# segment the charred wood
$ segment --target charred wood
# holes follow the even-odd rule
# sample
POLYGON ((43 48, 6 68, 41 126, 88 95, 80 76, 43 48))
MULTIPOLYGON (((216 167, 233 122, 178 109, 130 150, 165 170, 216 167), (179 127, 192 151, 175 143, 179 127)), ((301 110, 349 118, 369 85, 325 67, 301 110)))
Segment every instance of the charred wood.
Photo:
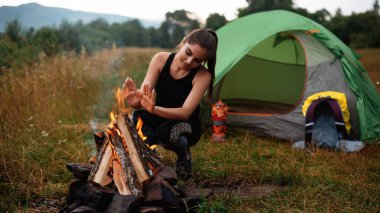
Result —
POLYGON ((70 212, 73 213, 95 213, 99 212, 99 211, 95 209, 88 206, 84 206, 86 205, 82 206, 81 206, 77 208, 70 212))
POLYGON ((91 172, 93 165, 92 164, 78 163, 70 163, 66 165, 67 169, 74 175, 74 177, 79 179, 83 179, 87 180, 88 177, 91 172))
POLYGON ((78 190, 86 184, 87 184, 87 180, 81 179, 75 179, 71 181, 69 188, 68 193, 66 197, 66 205, 70 205, 76 202, 78 198, 77 199, 76 193, 78 190))
POLYGON ((144 187, 145 202, 146 201, 162 201, 166 205, 175 206, 177 203, 178 199, 178 195, 179 195, 170 184, 160 177, 155 177, 151 182, 144 187))
POLYGON ((104 143, 106 139, 106 133, 104 131, 101 131, 94 133, 94 136, 96 148, 98 152, 99 152, 99 151, 103 146, 104 143))
POLYGON ((83 206, 88 206, 92 208, 96 209, 100 211, 105 211, 112 200, 112 198, 115 192, 114 189, 111 189, 106 187, 102 187, 91 183, 87 183, 80 188, 75 192, 75 195, 77 199, 81 204, 83 206))
POLYGON ((130 206, 135 202, 137 198, 135 196, 131 195, 122 195, 117 192, 114 195, 112 200, 106 212, 107 213, 126 213, 130 212, 130 206))
POLYGON ((172 186, 173 186, 177 185, 178 179, 177 175, 175 171, 172 167, 165 166, 161 166, 156 169, 156 175, 160 177, 166 181, 172 186))

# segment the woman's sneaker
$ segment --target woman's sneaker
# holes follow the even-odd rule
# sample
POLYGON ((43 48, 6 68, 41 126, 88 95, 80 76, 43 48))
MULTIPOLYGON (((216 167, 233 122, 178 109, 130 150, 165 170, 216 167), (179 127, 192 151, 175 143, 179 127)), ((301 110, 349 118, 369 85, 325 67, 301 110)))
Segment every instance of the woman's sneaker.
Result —
POLYGON ((187 155, 185 159, 178 159, 176 162, 176 169, 177 177, 182 180, 186 180, 190 178, 192 175, 192 158, 190 150, 188 150, 187 153, 187 155))

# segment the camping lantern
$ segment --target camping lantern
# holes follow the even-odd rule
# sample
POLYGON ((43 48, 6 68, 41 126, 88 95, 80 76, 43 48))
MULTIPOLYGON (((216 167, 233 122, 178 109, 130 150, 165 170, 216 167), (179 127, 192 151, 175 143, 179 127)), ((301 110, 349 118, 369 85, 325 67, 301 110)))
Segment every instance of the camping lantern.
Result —
POLYGON ((227 129, 226 124, 228 110, 228 106, 220 100, 218 102, 212 105, 212 119, 213 123, 212 128, 213 132, 212 137, 213 141, 221 142, 225 141, 225 134, 227 129))

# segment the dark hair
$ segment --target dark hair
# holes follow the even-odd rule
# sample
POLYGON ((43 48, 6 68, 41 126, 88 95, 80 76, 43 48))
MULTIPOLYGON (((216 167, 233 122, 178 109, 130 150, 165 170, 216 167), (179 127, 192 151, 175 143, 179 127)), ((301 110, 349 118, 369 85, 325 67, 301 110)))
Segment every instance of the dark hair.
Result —
POLYGON ((212 78, 210 84, 209 83, 208 96, 209 100, 211 101, 213 90, 213 84, 215 77, 216 55, 218 43, 218 39, 217 35, 214 30, 210 29, 197 29, 192 31, 183 39, 182 43, 197 44, 204 48, 208 51, 208 55, 206 60, 207 64, 208 71, 210 72, 212 78))

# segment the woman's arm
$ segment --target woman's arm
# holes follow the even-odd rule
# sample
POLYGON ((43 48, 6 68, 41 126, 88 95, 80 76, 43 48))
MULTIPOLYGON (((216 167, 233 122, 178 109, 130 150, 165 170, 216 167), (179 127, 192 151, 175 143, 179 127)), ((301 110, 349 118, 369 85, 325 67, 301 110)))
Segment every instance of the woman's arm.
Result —
POLYGON ((150 88, 155 88, 157 82, 161 71, 167 60, 170 54, 171 53, 165 52, 160 52, 153 56, 153 57, 148 68, 148 70, 143 82, 140 87, 140 91, 143 92, 145 85, 150 85, 150 88))
POLYGON ((142 94, 140 101, 145 100, 146 106, 142 106, 151 113, 161 117, 169 119, 182 120, 188 120, 191 115, 198 106, 202 99, 206 91, 211 80, 211 75, 205 68, 201 68, 196 75, 193 80, 193 85, 192 89, 190 93, 186 99, 182 107, 174 108, 166 108, 153 105, 153 96, 155 96, 152 90, 146 89, 140 91, 147 91, 142 94))
POLYGON ((139 95, 143 89, 146 85, 150 85, 152 89, 155 86, 164 63, 168 57, 169 53, 163 52, 161 52, 154 55, 149 65, 147 73, 142 84, 141 85, 140 91, 136 88, 135 83, 132 78, 127 77, 123 86, 124 94, 124 98, 127 104, 132 107, 136 109, 143 107, 140 100, 141 99, 141 95, 139 95))

